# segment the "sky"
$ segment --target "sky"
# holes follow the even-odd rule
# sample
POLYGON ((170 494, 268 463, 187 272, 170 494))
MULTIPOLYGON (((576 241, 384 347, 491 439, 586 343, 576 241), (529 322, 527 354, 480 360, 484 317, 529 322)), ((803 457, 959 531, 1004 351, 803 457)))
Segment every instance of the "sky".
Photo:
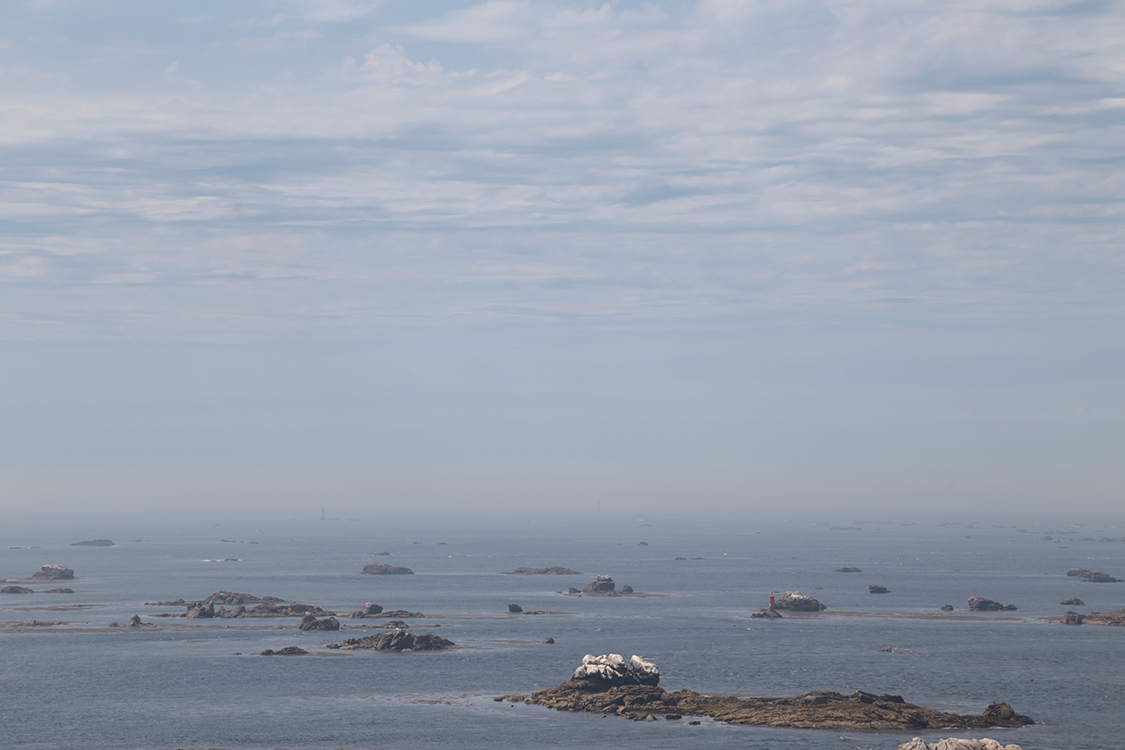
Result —
POLYGON ((892 512, 1120 514, 1125 505, 1125 253, 1125 4, 1111 1, 670 0, 665 2, 314 0, 160 3, 143 0, 5 0, 0 18, 0 507, 65 513, 138 512, 341 514, 592 513, 605 506, 635 516, 696 510, 715 514, 892 512))

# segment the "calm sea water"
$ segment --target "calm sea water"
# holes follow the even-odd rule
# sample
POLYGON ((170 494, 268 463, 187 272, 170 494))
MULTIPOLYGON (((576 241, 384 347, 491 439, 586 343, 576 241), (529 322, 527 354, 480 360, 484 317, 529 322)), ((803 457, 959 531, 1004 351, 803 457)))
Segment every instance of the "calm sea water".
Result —
POLYGON ((498 696, 553 686, 566 679, 585 653, 641 654, 660 665, 663 687, 705 692, 776 695, 828 690, 901 694, 912 702, 955 712, 978 713, 991 701, 1003 700, 1042 723, 1032 727, 982 733, 1029 750, 1118 748, 1125 744, 1125 628, 1050 625, 1042 619, 1066 610, 1058 602, 1078 595, 1092 612, 1125 608, 1125 584, 1085 584, 1064 575, 1070 567, 1086 567, 1125 577, 1125 543, 1080 542, 1085 536, 1125 536, 1121 530, 1092 527, 1042 542, 1043 529, 881 524, 846 530, 801 523, 772 523, 741 534, 640 526, 609 535, 394 534, 368 523, 312 522, 285 528, 219 528, 118 537, 114 548, 75 548, 64 539, 9 530, 0 553, 0 578, 22 579, 49 562, 75 569, 74 595, 0 596, 0 621, 67 620, 66 627, 0 633, 0 710, 3 747, 24 750, 67 748, 568 748, 574 746, 632 748, 894 748, 911 735, 763 729, 706 722, 630 722, 492 701, 498 696), (431 654, 332 653, 322 645, 364 632, 302 633, 294 620, 151 620, 145 601, 202 598, 219 589, 269 595, 350 611, 368 601, 427 614, 410 629, 449 637, 459 648, 431 654), (794 589, 816 596, 831 608, 824 614, 765 622, 748 619, 774 593, 794 589), (612 599, 564 596, 567 585, 583 586, 601 572, 652 597, 612 599), (976 595, 1016 604, 1019 612, 928 619, 892 615, 935 615, 946 602, 966 616, 966 598, 976 595), (581 570, 581 576, 504 576, 501 570, 554 564, 581 570), (378 560, 411 567, 414 576, 363 576, 362 565, 378 560), (254 653, 293 644, 324 656, 264 659, 254 653), (106 630, 110 620, 124 624, 134 613, 162 628, 106 630), (507 603, 558 614, 508 615, 507 603), (844 564, 862 568, 860 575, 830 572, 844 564), (867 593, 873 582, 890 587, 888 596, 867 593))

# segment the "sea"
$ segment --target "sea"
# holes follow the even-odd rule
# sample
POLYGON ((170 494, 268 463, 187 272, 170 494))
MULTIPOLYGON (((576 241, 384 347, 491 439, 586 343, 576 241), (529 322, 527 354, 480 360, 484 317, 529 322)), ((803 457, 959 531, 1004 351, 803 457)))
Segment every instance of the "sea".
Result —
POLYGON ((8 525, 3 532, 0 577, 39 590, 34 595, 0 595, 0 745, 11 750, 90 750, 414 748, 650 748, 891 749, 919 734, 766 728, 680 721, 637 722, 496 700, 563 683, 586 654, 638 654, 658 664, 663 688, 738 695, 795 695, 811 691, 890 693, 942 711, 975 714, 1001 700, 1038 723, 1019 729, 926 732, 924 739, 986 736, 1030 750, 1106 750, 1125 746, 1125 628, 1051 623, 1065 611, 1115 611, 1125 608, 1125 583, 1084 583, 1066 573, 1076 567, 1125 577, 1125 545, 1123 528, 1098 524, 1027 528, 982 523, 765 521, 738 523, 621 523, 516 529, 426 524, 409 533, 394 524, 318 517, 277 522, 92 528, 85 538, 110 537, 114 547, 75 547, 75 533, 8 525), (183 610, 145 602, 205 598, 217 590, 269 595, 348 613, 369 602, 426 615, 409 621, 410 631, 442 635, 457 646, 433 654, 328 651, 326 644, 379 631, 363 627, 380 621, 340 620, 352 630, 302 633, 296 618, 197 620, 152 618, 152 613, 183 610), (750 617, 774 595, 794 590, 816 597, 828 610, 764 621, 750 617), (601 574, 644 595, 608 598, 569 595, 601 574), (22 581, 48 563, 73 568, 74 581, 22 581), (966 600, 975 595, 1017 606, 1016 612, 969 612, 966 600), (363 576, 363 565, 379 561, 410 567, 414 575, 363 576), (572 568, 581 574, 520 576, 503 574, 520 566, 572 568), (259 651, 300 645, 311 656, 265 658, 259 651), (123 627, 134 614, 154 626, 123 627), (512 604, 546 614, 512 614, 512 604), (40 593, 56 586, 73 588, 70 594, 40 593), (869 594, 872 583, 890 588, 889 594, 869 594), (1060 605, 1075 596, 1085 607, 1060 605), (848 565, 860 573, 833 572, 848 565))

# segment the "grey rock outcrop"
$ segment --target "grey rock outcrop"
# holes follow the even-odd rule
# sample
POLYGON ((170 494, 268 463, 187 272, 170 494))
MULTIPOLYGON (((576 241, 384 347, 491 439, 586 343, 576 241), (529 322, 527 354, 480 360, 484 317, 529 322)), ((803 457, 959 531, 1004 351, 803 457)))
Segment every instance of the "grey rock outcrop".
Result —
POLYGON ((807 612, 818 612, 827 609, 827 606, 811 596, 805 595, 798 591, 788 591, 777 597, 774 603, 774 608, 792 611, 807 612))
POLYGON ((318 620, 314 615, 310 614, 304 617, 298 627, 303 631, 335 631, 340 629, 340 624, 336 617, 328 617, 318 620))
POLYGON ((454 646, 453 642, 430 633, 417 635, 401 629, 355 639, 348 639, 339 643, 329 644, 325 648, 344 650, 366 650, 408 652, 431 651, 440 650, 454 646))
POLYGON ((611 577, 607 575, 598 575, 595 581, 588 584, 583 590, 584 594, 603 595, 614 592, 616 587, 615 583, 611 577))
POLYGON ((1003 745, 995 740, 988 738, 976 739, 948 738, 928 743, 918 736, 910 741, 899 745, 898 750, 1023 750, 1016 744, 1003 745))
POLYGON ((512 603, 507 604, 509 613, 522 613, 523 609, 518 604, 512 603))
POLYGON ((869 585, 869 593, 874 594, 886 594, 891 592, 884 586, 880 585, 876 585, 872 584, 874 585, 869 585))
POLYGON ((93 539, 95 540, 78 541, 80 542, 71 543, 70 546, 85 547, 109 547, 116 546, 113 541, 106 539, 93 539))
POLYGON ((74 571, 62 565, 49 564, 42 566, 41 570, 32 575, 32 579, 49 580, 68 580, 74 578, 74 571))

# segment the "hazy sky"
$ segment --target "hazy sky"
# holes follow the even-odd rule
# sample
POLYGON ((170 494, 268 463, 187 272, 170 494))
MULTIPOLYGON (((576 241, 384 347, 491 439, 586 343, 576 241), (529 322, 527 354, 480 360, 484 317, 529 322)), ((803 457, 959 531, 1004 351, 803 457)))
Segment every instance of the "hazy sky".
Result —
POLYGON ((1125 4, 1111 1, 976 0, 918 3, 848 0, 608 2, 299 0, 169 3, 146 0, 4 0, 0 19, 0 504, 74 509, 183 507, 320 513, 322 505, 375 516, 391 507, 426 513, 456 508, 703 508, 721 513, 771 508, 891 508, 1120 510, 1125 442, 1125 4))

